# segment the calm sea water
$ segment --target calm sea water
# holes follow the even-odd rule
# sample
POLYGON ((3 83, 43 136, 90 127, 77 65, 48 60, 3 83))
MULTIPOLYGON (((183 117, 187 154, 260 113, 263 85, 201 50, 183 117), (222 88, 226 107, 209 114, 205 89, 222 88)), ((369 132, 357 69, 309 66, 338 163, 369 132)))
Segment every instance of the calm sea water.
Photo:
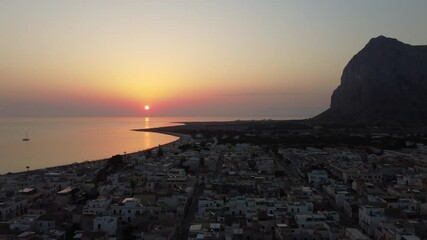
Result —
POLYGON ((36 169, 73 163, 106 158, 114 155, 139 151, 177 140, 177 137, 163 134, 131 131, 131 129, 152 128, 157 127, 178 125, 174 122, 186 121, 235 120, 231 118, 212 119, 190 118, 0 118, 0 173, 25 171, 28 165, 31 169, 36 169), (31 140, 26 142, 21 140, 26 137, 26 132, 31 140))

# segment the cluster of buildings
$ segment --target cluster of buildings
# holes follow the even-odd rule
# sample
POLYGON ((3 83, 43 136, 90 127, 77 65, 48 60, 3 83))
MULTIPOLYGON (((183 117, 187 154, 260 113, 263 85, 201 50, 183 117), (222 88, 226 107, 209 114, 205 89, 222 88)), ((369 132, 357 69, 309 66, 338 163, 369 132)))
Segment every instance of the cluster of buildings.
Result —
POLYGON ((426 170, 427 156, 422 148, 402 149, 398 151, 383 151, 379 155, 377 150, 370 147, 349 149, 344 147, 324 148, 291 148, 281 147, 277 151, 265 146, 259 146, 248 144, 225 145, 221 161, 222 167, 203 184, 203 192, 198 199, 198 208, 189 230, 188 239, 293 239, 304 240, 341 239, 414 240, 427 238, 427 194, 427 174, 426 170))
POLYGON ((151 150, 149 155, 145 152, 122 156, 120 166, 110 167, 108 161, 87 162, 63 167, 59 167, 16 174, 8 174, 0 176, 0 239, 154 239, 179 239, 182 234, 184 221, 188 215, 197 186, 197 176, 190 173, 192 168, 196 168, 199 164, 201 156, 206 158, 205 164, 210 164, 210 159, 216 151, 205 152, 192 150, 181 151, 177 146, 187 144, 189 138, 183 137, 179 141, 151 150), (197 164, 192 161, 198 159, 197 164))
POLYGON ((87 162, 68 166, 0 176, 0 239, 53 239, 94 240, 133 239, 148 240, 177 239, 200 240, 204 239, 245 240, 284 239, 307 240, 340 239, 359 240, 369 239, 386 240, 414 240, 427 238, 427 153, 421 144, 416 148, 377 152, 370 148, 290 148, 242 143, 238 144, 220 144, 214 139, 205 139, 201 136, 182 136, 178 141, 148 151, 121 156, 119 166, 107 161, 87 162))

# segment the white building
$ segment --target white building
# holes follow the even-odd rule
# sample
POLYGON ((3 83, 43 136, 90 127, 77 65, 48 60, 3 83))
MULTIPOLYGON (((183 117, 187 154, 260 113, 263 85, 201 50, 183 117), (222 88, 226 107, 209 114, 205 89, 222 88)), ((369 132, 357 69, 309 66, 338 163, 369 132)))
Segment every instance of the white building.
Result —
POLYGON ((359 229, 353 228, 346 228, 345 234, 346 235, 344 236, 350 240, 369 240, 369 237, 368 237, 358 230, 359 229))
POLYGON ((118 204, 112 204, 111 209, 112 214, 113 216, 117 216, 120 221, 131 223, 135 220, 137 216, 142 215, 144 211, 145 210, 143 206, 137 198, 126 198, 118 204))
POLYGON ((346 191, 337 191, 339 192, 335 193, 335 203, 338 209, 344 209, 344 202, 350 200, 354 199, 354 197, 350 195, 350 193, 346 191))
POLYGON ((253 199, 247 199, 247 198, 243 196, 241 196, 237 197, 231 198, 227 205, 229 208, 229 212, 233 215, 246 215, 247 208, 251 206, 255 206, 253 199))
POLYGON ((101 216, 103 217, 96 217, 93 221, 93 231, 98 232, 96 231, 100 231, 108 233, 110 235, 116 235, 117 231, 118 221, 117 222, 117 217, 105 216, 101 216))
POLYGON ((364 205, 359 208, 359 226, 370 236, 374 236, 375 232, 375 230, 378 226, 380 222, 385 220, 386 219, 384 215, 384 209, 382 208, 366 205, 364 205))
POLYGON ((289 213, 298 214, 312 214, 313 212, 313 203, 311 202, 295 202, 293 203, 288 203, 288 211, 289 213))
POLYGON ((312 184, 319 184, 325 181, 328 177, 328 175, 326 171, 324 170, 314 170, 308 173, 307 174, 308 178, 308 182, 312 184))
POLYGON ((6 221, 13 218, 21 215, 25 213, 27 209, 28 202, 27 199, 11 199, 13 200, 2 202, 0 202, 0 221, 6 221))
POLYGON ((325 215, 323 214, 310 214, 308 215, 295 215, 295 220, 299 227, 302 228, 310 228, 323 227, 324 223, 327 219, 325 215))
POLYGON ((223 199, 219 199, 204 197, 200 197, 198 203, 198 212, 201 213, 205 212, 207 210, 221 209, 224 207, 224 203, 223 199))
POLYGON ((36 220, 41 216, 39 215, 34 215, 26 214, 28 215, 24 215, 17 218, 11 219, 13 220, 8 221, 10 230, 19 231, 28 231, 34 229, 35 229, 36 224, 36 220))
POLYGON ((382 183, 383 179, 382 178, 382 173, 379 171, 362 171, 360 175, 360 179, 364 181, 365 182, 373 183, 377 184, 382 183))
POLYGON ((420 204, 416 199, 408 198, 397 198, 395 199, 388 199, 384 200, 387 202, 387 208, 398 208, 403 209, 410 212, 418 212, 420 209, 420 204))
POLYGON ((52 215, 41 215, 37 220, 36 226, 38 231, 45 232, 55 229, 56 225, 55 217, 52 215))
POLYGON ((82 213, 85 215, 98 215, 107 214, 110 206, 111 204, 111 198, 101 198, 103 197, 93 200, 89 200, 85 206, 84 207, 82 213))
POLYGON ((402 186, 409 186, 418 187, 422 187, 422 185, 423 177, 420 175, 414 175, 416 176, 410 175, 398 175, 396 176, 397 180, 397 185, 402 186))

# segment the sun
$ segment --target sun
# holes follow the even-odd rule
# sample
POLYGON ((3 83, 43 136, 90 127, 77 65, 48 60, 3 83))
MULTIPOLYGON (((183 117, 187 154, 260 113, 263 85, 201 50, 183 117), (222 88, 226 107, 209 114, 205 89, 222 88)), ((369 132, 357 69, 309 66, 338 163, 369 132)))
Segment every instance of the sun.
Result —
POLYGON ((148 111, 150 108, 150 106, 149 105, 145 105, 144 109, 148 111))

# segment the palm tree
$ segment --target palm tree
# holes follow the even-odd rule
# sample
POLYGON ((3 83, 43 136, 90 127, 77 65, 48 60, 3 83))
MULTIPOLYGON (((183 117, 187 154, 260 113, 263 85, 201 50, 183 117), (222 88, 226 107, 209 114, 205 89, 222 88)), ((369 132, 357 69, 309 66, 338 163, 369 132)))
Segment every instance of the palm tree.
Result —
POLYGON ((30 166, 26 166, 27 172, 29 171, 30 166))

